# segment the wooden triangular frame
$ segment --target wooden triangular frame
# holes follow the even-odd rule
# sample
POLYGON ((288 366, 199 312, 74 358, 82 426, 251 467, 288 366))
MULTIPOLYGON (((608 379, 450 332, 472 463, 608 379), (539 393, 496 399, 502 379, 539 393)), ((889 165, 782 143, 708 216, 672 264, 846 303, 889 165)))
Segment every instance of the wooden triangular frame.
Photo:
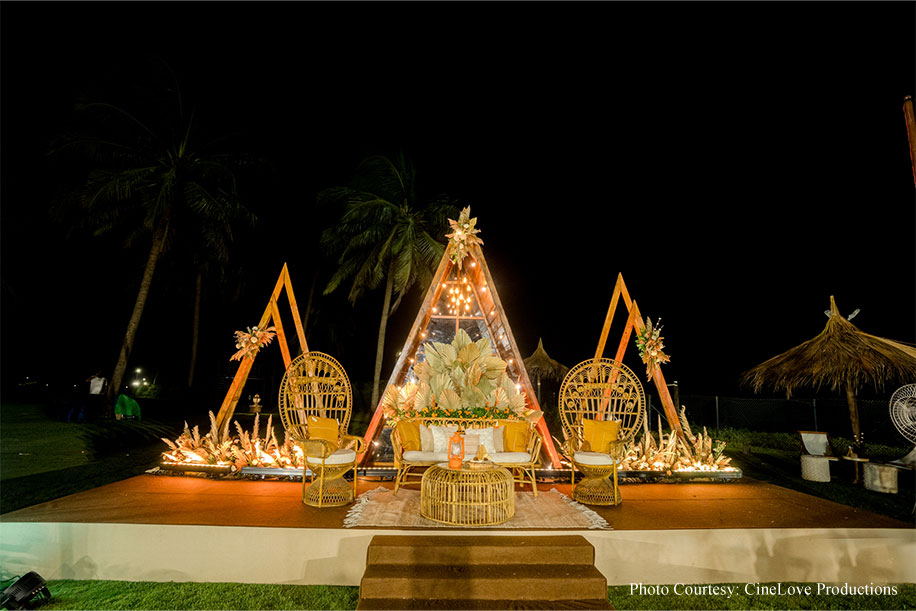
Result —
MULTIPOLYGON (((470 285, 483 315, 473 319, 484 321, 491 338, 491 345, 507 363, 507 373, 525 391, 530 409, 540 410, 539 404, 483 254, 479 246, 473 243, 468 248, 468 255, 463 264, 463 271, 470 280, 470 285)), ((386 387, 402 385, 422 343, 450 273, 458 265, 452 261, 453 246, 449 243, 432 281, 386 387)), ((374 442, 378 439, 385 425, 381 399, 366 430, 365 439, 370 451, 364 453, 361 460, 364 465, 372 461, 374 442)), ((543 439, 542 454, 547 467, 560 468, 561 464, 546 422, 543 416, 536 425, 543 439)))
MULTIPOLYGON (((614 360, 621 362, 629 345, 634 328, 639 332, 644 331, 645 326, 636 301, 631 299, 621 273, 619 273, 614 288, 611 300, 594 358, 596 361, 602 358, 615 312, 621 295, 629 314, 614 360)), ((677 409, 671 397, 661 369, 657 367, 654 372, 652 379, 658 392, 670 427, 680 437, 684 437, 677 409)))
MULTIPOLYGON (((276 329, 276 338, 280 348, 284 364, 284 369, 288 368, 291 362, 291 356, 279 312, 278 299, 285 288, 290 307, 292 311, 293 320, 302 353, 308 352, 308 348, 286 263, 285 262, 270 298, 267 306, 257 326, 262 329, 266 327, 271 320, 273 325, 276 329)), ((226 431, 251 370, 255 358, 242 358, 233 380, 216 417, 217 430, 226 431)))

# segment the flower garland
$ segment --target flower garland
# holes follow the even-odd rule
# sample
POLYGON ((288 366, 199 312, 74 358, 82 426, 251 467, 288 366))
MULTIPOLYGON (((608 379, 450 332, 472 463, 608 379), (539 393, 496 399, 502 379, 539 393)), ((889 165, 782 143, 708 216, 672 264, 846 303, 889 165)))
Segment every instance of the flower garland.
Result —
POLYGON ((660 367, 660 363, 666 363, 670 361, 670 357, 663 352, 664 347, 663 338, 660 334, 662 326, 653 327, 652 319, 647 316, 645 327, 637 333, 636 342, 642 362, 647 365, 647 379, 651 380, 654 371, 660 367))
POLYGON ((256 326, 252 327, 248 327, 246 331, 235 331, 237 352, 229 360, 240 360, 244 358, 248 358, 253 359, 260 349, 270 343, 274 337, 276 329, 273 325, 264 329, 263 330, 256 326))
POLYGON ((475 227, 477 220, 476 218, 470 218, 470 205, 462 210, 457 221, 448 219, 450 225, 452 229, 452 233, 446 235, 450 240, 453 249, 450 257, 453 263, 457 263, 460 269, 462 267, 463 261, 469 254, 468 250, 470 246, 475 244, 479 245, 484 244, 482 240, 475 235, 481 231, 475 227))

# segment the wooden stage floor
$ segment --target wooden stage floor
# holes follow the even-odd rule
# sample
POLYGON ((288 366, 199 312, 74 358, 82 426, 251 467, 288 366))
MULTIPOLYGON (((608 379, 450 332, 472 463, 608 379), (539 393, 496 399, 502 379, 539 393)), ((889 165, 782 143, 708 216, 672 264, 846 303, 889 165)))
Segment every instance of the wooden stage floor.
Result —
MULTIPOLYGON (((350 506, 316 509, 301 503, 302 483, 289 481, 224 480, 147 474, 5 514, 0 517, 0 522, 105 523, 340 529, 350 506)), ((621 485, 623 504, 617 507, 588 506, 607 520, 614 530, 801 528, 914 528, 915 525, 748 478, 720 483, 626 484, 621 485)), ((357 483, 357 495, 379 486, 393 487, 393 482, 361 477, 357 483)), ((547 491, 554 488, 568 496, 570 484, 539 484, 539 490, 547 491)))
MULTIPOLYGON (((0 515, 0 563, 10 575, 34 570, 47 579, 360 585, 369 547, 377 535, 431 534, 461 537, 519 535, 521 530, 342 528, 349 506, 318 509, 301 504, 302 483, 289 481, 226 480, 147 474, 0 515)), ((916 583, 916 529, 913 525, 744 477, 723 483, 623 484, 621 507, 590 507, 606 519, 613 530, 524 530, 525 535, 543 537, 579 532, 595 549, 595 565, 611 585, 674 583, 741 583, 791 581, 843 583, 916 583)), ((357 493, 393 483, 375 478, 359 478, 357 493)), ((570 493, 569 484, 544 484, 539 489, 570 493)))

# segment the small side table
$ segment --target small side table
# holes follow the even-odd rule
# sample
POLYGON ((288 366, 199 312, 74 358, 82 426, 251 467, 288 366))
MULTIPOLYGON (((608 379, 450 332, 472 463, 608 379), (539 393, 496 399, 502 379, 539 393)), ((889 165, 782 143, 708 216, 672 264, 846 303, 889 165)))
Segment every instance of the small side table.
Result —
POLYGON ((856 485, 861 483, 860 476, 860 464, 869 462, 869 458, 842 456, 841 458, 844 460, 853 462, 854 466, 854 478, 852 482, 855 486, 856 485))
POLYGON ((447 463, 439 463, 428 468, 422 475, 420 512, 423 517, 450 525, 471 526, 488 526, 504 523, 514 516, 515 507, 514 481, 510 471, 502 467, 483 469, 450 469, 447 463))

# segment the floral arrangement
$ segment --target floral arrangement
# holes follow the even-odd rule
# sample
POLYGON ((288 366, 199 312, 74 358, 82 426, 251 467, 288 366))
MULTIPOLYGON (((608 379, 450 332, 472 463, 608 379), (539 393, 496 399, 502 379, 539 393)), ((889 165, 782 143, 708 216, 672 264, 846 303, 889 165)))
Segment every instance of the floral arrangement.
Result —
POLYGON ((662 336, 660 335, 662 326, 653 327, 652 319, 647 317, 645 327, 637 333, 636 342, 642 362, 646 364, 647 368, 647 377, 650 381, 655 370, 659 368, 660 363, 666 363, 670 361, 670 357, 663 352, 664 345, 662 336))
POLYGON ((253 359, 260 349, 270 343, 274 337, 276 329, 273 325, 264 329, 263 330, 256 326, 247 328, 247 332, 243 331, 235 331, 237 352, 229 360, 240 360, 247 357, 253 359))
POLYGON ((388 423, 392 425, 400 419, 412 417, 477 418, 508 419, 538 421, 543 412, 528 408, 526 396, 506 374, 507 363, 491 351, 490 341, 487 337, 474 342, 463 329, 459 329, 451 344, 431 342, 424 346, 426 360, 413 365, 418 381, 400 387, 388 386, 383 399, 383 409, 388 423))
POLYGON ((461 268, 465 257, 469 254, 467 249, 474 244, 483 244, 482 240, 475 235, 481 231, 475 227, 477 220, 476 218, 470 218, 470 205, 462 210, 457 221, 448 219, 453 232, 445 236, 450 239, 453 248, 451 256, 451 260, 461 268))

